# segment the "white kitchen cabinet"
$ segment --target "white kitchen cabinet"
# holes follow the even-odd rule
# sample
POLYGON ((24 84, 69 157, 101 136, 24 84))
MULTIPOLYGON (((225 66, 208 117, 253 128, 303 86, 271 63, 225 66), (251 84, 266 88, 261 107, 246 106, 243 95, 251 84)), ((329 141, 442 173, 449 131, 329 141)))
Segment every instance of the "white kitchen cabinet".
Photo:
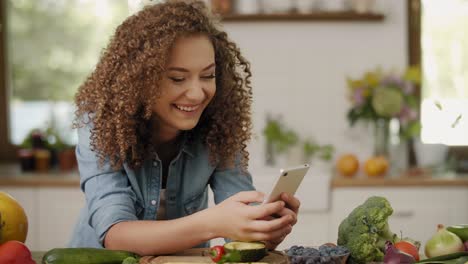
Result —
POLYGON ((37 199, 38 193, 36 188, 30 187, 18 187, 0 186, 0 191, 6 192, 12 196, 18 201, 25 211, 26 215, 28 219, 28 232, 26 240, 26 244, 31 250, 38 249, 40 240, 38 236, 39 225, 38 218, 38 208, 37 199))
POLYGON ((37 251, 46 251, 58 247, 66 247, 80 210, 85 203, 84 197, 78 187, 8 187, 2 186, 1 190, 10 194, 21 204, 27 214, 29 226, 28 227, 28 234, 26 244, 30 250, 37 251))
POLYGON ((43 187, 38 189, 38 202, 40 210, 38 212, 38 218, 40 227, 38 231, 38 236, 40 239, 38 250, 45 251, 58 247, 66 247, 72 233, 75 224, 78 219, 79 213, 85 203, 85 199, 84 195, 79 188, 47 188, 43 187))
POLYGON ((306 212, 300 212, 298 217, 298 221, 294 227, 292 232, 287 237, 278 247, 278 249, 287 249, 293 245, 314 246, 319 246, 330 241, 328 240, 329 234, 329 214, 327 211, 319 212, 306 212))
POLYGON ((330 239, 336 241, 337 237, 339 224, 354 208, 361 204, 369 197, 374 195, 386 197, 389 201, 394 211, 389 220, 390 229, 399 235, 401 230, 404 236, 411 237, 424 243, 435 233, 437 224, 451 225, 453 224, 468 223, 468 189, 466 186, 454 187, 442 187, 384 187, 380 188, 372 187, 348 188, 337 188, 333 191, 331 208, 330 239))

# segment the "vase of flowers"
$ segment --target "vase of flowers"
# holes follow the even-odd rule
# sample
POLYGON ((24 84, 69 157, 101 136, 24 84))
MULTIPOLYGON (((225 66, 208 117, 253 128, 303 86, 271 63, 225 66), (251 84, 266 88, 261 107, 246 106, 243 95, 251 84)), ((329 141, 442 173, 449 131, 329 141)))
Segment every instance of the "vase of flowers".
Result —
POLYGON ((348 112, 347 117, 351 126, 363 121, 372 123, 374 127, 374 155, 389 156, 390 128, 390 122, 393 120, 398 123, 398 132, 399 138, 403 141, 408 141, 420 132, 419 111, 418 86, 420 83, 420 71, 418 67, 413 66, 408 68, 403 74, 391 71, 387 72, 379 69, 365 73, 361 78, 357 79, 348 78, 349 99, 351 103, 351 108, 348 112))

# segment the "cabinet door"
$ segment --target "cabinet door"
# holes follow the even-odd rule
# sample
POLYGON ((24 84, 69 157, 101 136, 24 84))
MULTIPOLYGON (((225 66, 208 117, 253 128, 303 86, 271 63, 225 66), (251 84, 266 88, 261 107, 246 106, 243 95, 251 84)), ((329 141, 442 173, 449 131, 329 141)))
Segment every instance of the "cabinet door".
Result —
POLYGON ((7 193, 13 197, 18 201, 25 211, 26 215, 28 219, 28 232, 26 242, 26 244, 30 250, 39 250, 39 244, 38 229, 39 231, 38 216, 37 189, 30 187, 14 187, 2 186, 0 190, 7 193))
POLYGON ((282 243, 278 247, 279 250, 287 249, 293 245, 312 246, 312 247, 319 246, 330 241, 328 239, 329 214, 327 211, 321 212, 312 212, 304 211, 299 213, 298 220, 292 231, 282 243))
POLYGON ((39 250, 46 251, 58 247, 66 247, 72 233, 75 224, 78 219, 79 213, 81 209, 85 204, 85 199, 83 193, 77 188, 62 187, 64 188, 41 188, 38 190, 39 194, 39 216, 40 230, 39 228, 40 245, 39 250))

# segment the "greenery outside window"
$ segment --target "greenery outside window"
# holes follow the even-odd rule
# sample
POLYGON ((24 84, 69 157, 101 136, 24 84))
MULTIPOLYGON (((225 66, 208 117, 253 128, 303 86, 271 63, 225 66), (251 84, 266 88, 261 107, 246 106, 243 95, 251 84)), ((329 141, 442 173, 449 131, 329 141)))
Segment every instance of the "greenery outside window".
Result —
POLYGON ((31 129, 53 127, 61 133, 61 137, 71 144, 76 143, 76 136, 70 127, 74 114, 73 97, 77 89, 91 71, 98 60, 101 51, 105 46, 117 25, 138 8, 136 1, 92 0, 8 0, 1 3, 2 19, 2 57, 0 96, 0 106, 0 115, 3 120, 0 129, 0 144, 5 147, 0 153, 0 159, 13 158, 15 154, 12 146, 20 144, 31 129))
POLYGON ((468 1, 460 0, 449 0, 445 1, 433 0, 421 0, 421 60, 423 72, 421 115, 422 129, 421 138, 424 143, 440 143, 453 146, 468 146, 468 42, 468 35, 465 30, 468 25, 468 1))

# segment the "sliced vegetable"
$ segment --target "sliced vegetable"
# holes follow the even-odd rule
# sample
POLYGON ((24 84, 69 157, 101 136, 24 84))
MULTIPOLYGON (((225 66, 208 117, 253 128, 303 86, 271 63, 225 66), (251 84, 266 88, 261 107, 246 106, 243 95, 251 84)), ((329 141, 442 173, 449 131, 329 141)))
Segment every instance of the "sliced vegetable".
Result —
POLYGON ((445 255, 462 251, 464 251, 464 247, 463 243, 459 237, 453 233, 446 230, 446 229, 443 225, 439 224, 438 226, 438 230, 425 245, 425 252, 426 256, 430 258, 445 255))
POLYGON ((395 248, 402 252, 410 255, 417 261, 419 261, 420 257, 419 256, 419 249, 417 246, 410 242, 408 241, 402 240, 400 241, 395 243, 395 248))
POLYGON ((265 244, 261 242, 241 242, 237 241, 235 242, 231 242, 224 244, 224 248, 227 253, 238 252, 239 256, 239 261, 233 261, 236 262, 255 262, 261 259, 267 254, 267 250, 265 244))

